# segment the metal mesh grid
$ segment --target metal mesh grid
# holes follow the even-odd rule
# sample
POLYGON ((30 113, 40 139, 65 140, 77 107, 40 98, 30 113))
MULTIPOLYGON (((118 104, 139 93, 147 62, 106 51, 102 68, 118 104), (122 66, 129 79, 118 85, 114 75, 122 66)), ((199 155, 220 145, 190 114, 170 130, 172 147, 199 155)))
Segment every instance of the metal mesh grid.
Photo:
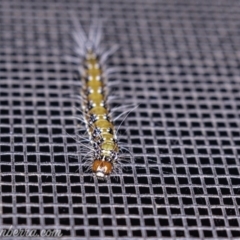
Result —
POLYGON ((0 50, 1 54, 0 69, 0 145, 1 186, 2 212, 0 216, 0 229, 8 227, 34 229, 61 229, 65 239, 112 239, 151 239, 167 238, 176 239, 197 238, 201 239, 212 238, 232 239, 240 237, 240 228, 239 208, 240 200, 239 179, 240 128, 239 124, 240 102, 240 50, 240 27, 240 1, 160 1, 156 0, 140 1, 59 1, 1 0, 0 5, 0 50), (115 76, 122 82, 115 90, 122 98, 119 102, 139 104, 138 108, 126 119, 121 128, 122 136, 134 154, 135 162, 126 164, 128 166, 118 178, 111 177, 108 182, 98 182, 82 169, 80 156, 75 153, 80 150, 78 144, 65 133, 74 136, 78 122, 70 117, 76 115, 77 100, 69 97, 75 90, 74 72, 77 66, 64 61, 60 56, 71 54, 72 42, 70 35, 70 20, 65 9, 75 9, 82 24, 87 28, 90 22, 92 6, 97 3, 99 7, 99 15, 108 19, 104 28, 105 44, 110 45, 116 42, 123 47, 108 63, 112 66, 120 66, 123 70, 115 76))

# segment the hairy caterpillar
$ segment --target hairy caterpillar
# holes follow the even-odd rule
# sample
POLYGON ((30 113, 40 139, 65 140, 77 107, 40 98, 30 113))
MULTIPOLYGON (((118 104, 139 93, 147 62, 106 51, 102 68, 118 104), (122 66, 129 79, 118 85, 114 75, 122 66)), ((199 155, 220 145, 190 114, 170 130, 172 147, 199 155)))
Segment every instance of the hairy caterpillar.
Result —
MULTIPOLYGON (((77 62, 82 62, 79 66, 79 70, 82 88, 80 97, 81 101, 82 115, 81 121, 85 123, 88 135, 88 139, 84 138, 85 142, 87 141, 87 145, 83 145, 87 150, 86 158, 89 165, 88 168, 92 170, 94 176, 95 176, 99 179, 103 180, 113 172, 119 172, 122 159, 127 157, 123 154, 123 149, 129 151, 129 150, 120 145, 117 135, 117 131, 111 116, 108 103, 108 75, 112 72, 110 69, 106 69, 105 64, 108 57, 117 50, 117 46, 115 45, 107 51, 104 51, 100 46, 102 31, 102 21, 98 20, 93 23, 87 36, 81 25, 76 18, 72 18, 74 25, 73 38, 76 44, 75 53, 78 57, 77 62)), ((128 109, 118 117, 130 112, 128 109)))

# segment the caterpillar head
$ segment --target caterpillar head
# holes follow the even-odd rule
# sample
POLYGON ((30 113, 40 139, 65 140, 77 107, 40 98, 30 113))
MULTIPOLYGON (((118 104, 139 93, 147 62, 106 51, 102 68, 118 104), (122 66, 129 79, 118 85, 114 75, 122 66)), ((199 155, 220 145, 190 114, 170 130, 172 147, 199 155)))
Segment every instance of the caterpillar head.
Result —
POLYGON ((92 171, 95 176, 99 179, 103 180, 112 172, 113 166, 111 162, 97 159, 95 160, 94 161, 92 167, 92 171))

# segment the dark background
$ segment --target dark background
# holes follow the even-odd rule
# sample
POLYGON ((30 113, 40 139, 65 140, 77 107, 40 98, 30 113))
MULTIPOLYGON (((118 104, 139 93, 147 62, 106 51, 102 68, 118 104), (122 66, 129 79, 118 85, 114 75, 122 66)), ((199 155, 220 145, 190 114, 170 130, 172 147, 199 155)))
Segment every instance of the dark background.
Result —
MULTIPOLYGON (((222 1, 126 0, 85 1, 1 0, 0 6, 0 152, 2 213, 0 217, 0 229, 6 228, 47 229, 61 229, 65 239, 109 239, 113 238, 124 239, 198 239, 232 239, 240 237, 239 197, 240 109, 240 1, 222 1), (114 77, 120 81, 111 94, 121 96, 112 103, 116 105, 140 104, 121 125, 120 137, 134 154, 134 161, 126 163, 122 174, 114 175, 106 182, 96 181, 82 166, 79 144, 69 136, 75 137, 79 122, 71 116, 77 116, 78 100, 68 96, 75 94, 78 81, 75 77, 77 65, 65 61, 63 56, 72 55, 71 21, 67 10, 74 9, 85 30, 89 28, 96 4, 99 8, 97 17, 106 19, 103 31, 103 45, 110 46, 116 43, 122 47, 108 62, 109 66, 122 68, 114 77)), ((122 122, 117 120, 116 127, 122 122)))

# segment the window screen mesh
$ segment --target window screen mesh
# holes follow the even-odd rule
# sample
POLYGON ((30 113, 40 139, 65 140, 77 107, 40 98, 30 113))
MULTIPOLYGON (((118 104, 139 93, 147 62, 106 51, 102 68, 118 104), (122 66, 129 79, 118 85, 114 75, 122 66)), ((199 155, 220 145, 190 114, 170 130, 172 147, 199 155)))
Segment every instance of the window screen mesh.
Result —
POLYGON ((65 239, 112 239, 151 239, 167 238, 174 239, 187 238, 212 239, 223 238, 227 239, 240 238, 240 219, 239 215, 240 195, 239 184, 240 124, 239 120, 240 112, 240 1, 189 1, 159 0, 75 1, 1 0, 0 5, 0 130, 1 202, 0 229, 10 228, 45 229, 60 229, 65 239), (134 161, 124 164, 123 174, 111 176, 108 181, 98 181, 80 165, 82 157, 78 143, 74 139, 79 123, 73 116, 77 116, 78 100, 72 97, 76 92, 77 81, 75 75, 78 66, 64 60, 64 56, 72 55, 71 21, 67 10, 74 10, 85 29, 89 28, 96 4, 98 9, 98 17, 105 19, 103 44, 108 47, 116 43, 122 47, 108 62, 109 67, 120 67, 120 72, 113 76, 120 81, 111 94, 120 96, 113 103, 122 105, 131 103, 138 106, 122 124, 120 132, 121 138, 133 153, 134 161))

